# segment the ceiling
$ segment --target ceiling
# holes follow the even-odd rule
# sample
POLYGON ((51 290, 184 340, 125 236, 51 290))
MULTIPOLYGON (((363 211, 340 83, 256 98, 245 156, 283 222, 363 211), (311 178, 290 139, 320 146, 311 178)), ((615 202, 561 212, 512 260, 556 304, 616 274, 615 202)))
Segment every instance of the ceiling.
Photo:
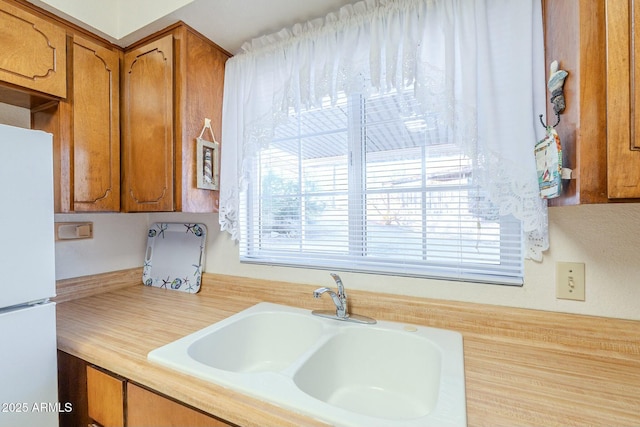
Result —
POLYGON ((180 20, 186 23, 232 54, 238 53, 243 43, 257 37, 275 32, 298 23, 325 16, 346 4, 358 2, 358 0, 166 0, 159 2, 153 0, 110 0, 106 1, 92 0, 28 0, 32 3, 97 34, 118 45, 125 47, 142 38, 180 20))

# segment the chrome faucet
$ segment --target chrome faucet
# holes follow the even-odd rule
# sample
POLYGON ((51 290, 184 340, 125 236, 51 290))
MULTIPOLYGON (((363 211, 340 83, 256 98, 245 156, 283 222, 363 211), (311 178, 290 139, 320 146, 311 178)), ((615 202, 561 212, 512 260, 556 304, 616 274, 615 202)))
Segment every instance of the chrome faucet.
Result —
POLYGON ((345 319, 349 317, 347 309, 347 298, 341 278, 335 273, 330 273, 331 277, 333 278, 337 285, 338 292, 337 294, 327 287, 323 287, 315 290, 313 294, 315 298, 320 298, 322 294, 327 293, 332 299, 336 307, 336 317, 340 319, 345 319))
POLYGON ((333 312, 326 310, 316 310, 312 311, 312 314, 323 317, 346 321, 370 324, 375 324, 376 320, 355 314, 351 315, 348 313, 347 304, 347 296, 341 278, 336 273, 329 273, 336 283, 338 292, 337 293, 326 287, 317 288, 313 293, 314 298, 320 298, 324 293, 328 293, 332 299, 336 308, 335 315, 333 312))

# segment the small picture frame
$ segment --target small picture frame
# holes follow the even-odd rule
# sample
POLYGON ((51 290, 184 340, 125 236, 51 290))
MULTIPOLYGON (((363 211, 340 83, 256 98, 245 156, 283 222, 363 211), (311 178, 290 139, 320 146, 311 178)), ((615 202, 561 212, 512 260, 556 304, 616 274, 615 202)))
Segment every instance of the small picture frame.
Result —
POLYGON ((208 141, 201 138, 197 138, 197 188, 211 190, 219 190, 219 143, 216 141, 208 141))

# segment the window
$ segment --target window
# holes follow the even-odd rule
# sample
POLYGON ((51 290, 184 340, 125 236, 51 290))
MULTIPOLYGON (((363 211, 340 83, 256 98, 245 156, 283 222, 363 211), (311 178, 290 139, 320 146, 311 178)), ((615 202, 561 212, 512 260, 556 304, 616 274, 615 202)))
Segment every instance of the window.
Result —
POLYGON ((323 268, 387 274, 518 285, 523 279, 523 235, 521 222, 510 215, 501 217, 486 195, 474 181, 472 160, 464 154, 437 111, 420 113, 411 87, 403 91, 367 97, 357 95, 341 96, 332 103, 327 98, 322 106, 291 113, 287 121, 276 128, 269 145, 259 150, 253 161, 252 179, 241 203, 241 233, 240 252, 242 261, 304 267, 323 268))
POLYGON ((541 200, 533 148, 544 132, 536 119, 546 106, 541 2, 537 1, 375 0, 346 5, 334 13, 249 41, 225 66, 222 131, 219 224, 239 245, 241 261, 259 263, 518 285, 522 284, 524 259, 542 260, 542 252, 548 248, 547 201, 541 200))

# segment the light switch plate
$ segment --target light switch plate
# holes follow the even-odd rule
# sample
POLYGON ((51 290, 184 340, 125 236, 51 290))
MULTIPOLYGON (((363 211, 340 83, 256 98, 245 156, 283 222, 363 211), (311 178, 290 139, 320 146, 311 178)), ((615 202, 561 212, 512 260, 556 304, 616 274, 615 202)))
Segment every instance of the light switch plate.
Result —
POLYGON ((556 265, 556 299, 565 299, 581 301, 585 300, 585 263, 563 262, 558 262, 556 265))

